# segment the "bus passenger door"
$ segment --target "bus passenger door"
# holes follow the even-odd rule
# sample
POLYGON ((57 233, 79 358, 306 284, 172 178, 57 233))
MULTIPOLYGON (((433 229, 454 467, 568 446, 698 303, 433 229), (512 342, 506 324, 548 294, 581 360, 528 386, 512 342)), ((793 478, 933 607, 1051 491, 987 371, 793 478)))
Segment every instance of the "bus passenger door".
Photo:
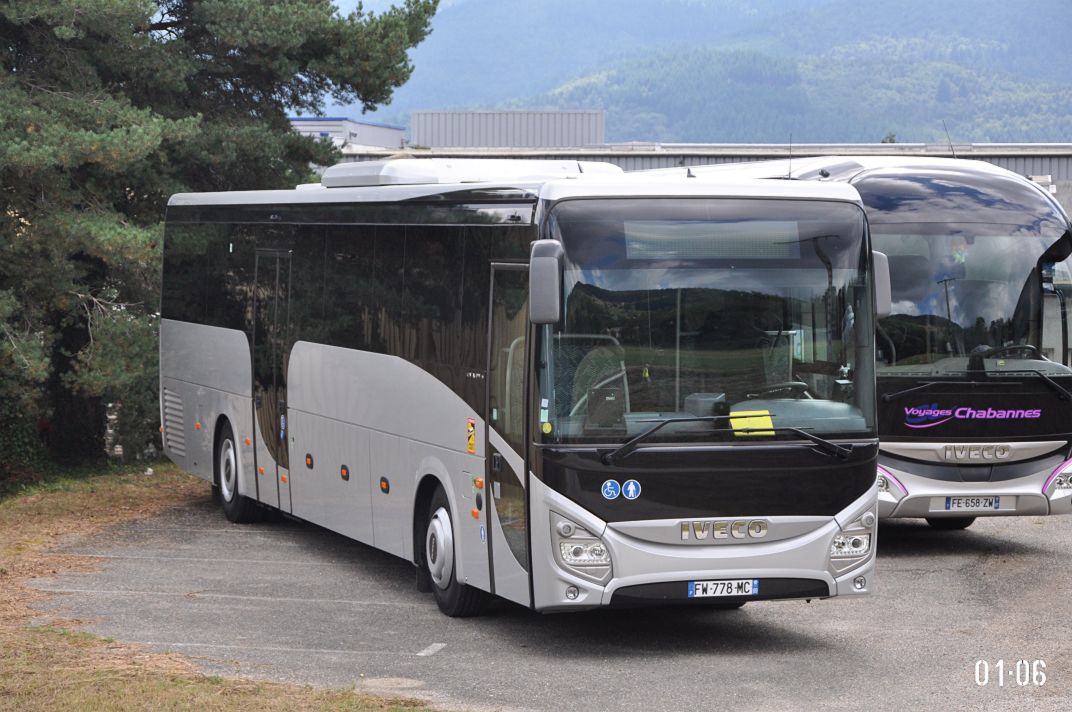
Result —
POLYGON ((256 252, 254 303, 253 355, 255 458, 257 488, 256 497, 259 501, 287 512, 291 511, 289 473, 286 383, 290 341, 289 326, 289 302, 291 267, 291 252, 262 249, 256 252))
POLYGON ((527 488, 527 472, 525 438, 527 421, 526 406, 528 359, 527 339, 528 329, 527 299, 528 295, 528 271, 526 265, 508 264, 492 264, 489 329, 487 404, 485 416, 487 427, 487 541, 493 590, 498 595, 526 606, 530 604, 528 532, 526 492, 527 488))

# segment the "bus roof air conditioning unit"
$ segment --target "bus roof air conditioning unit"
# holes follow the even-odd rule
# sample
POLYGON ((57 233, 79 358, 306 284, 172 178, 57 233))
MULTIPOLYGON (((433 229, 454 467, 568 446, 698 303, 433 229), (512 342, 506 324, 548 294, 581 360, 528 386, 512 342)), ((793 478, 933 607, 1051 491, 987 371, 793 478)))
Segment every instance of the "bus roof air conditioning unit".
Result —
POLYGON ((376 161, 341 163, 328 168, 323 173, 321 183, 325 188, 488 182, 531 180, 543 180, 578 176, 582 174, 619 174, 623 172, 620 167, 607 163, 566 160, 484 159, 452 159, 440 158, 418 159, 405 158, 376 161))

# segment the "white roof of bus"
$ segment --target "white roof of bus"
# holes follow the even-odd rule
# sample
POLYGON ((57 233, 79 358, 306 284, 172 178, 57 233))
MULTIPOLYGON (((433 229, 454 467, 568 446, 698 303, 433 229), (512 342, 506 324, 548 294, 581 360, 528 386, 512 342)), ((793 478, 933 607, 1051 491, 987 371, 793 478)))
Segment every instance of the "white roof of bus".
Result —
POLYGON ((696 176, 705 178, 732 175, 739 178, 766 178, 795 176, 828 167, 857 164, 860 171, 884 168, 927 169, 945 168, 950 169, 967 169, 996 174, 1010 174, 1007 170, 985 161, 936 157, 912 156, 831 155, 825 156, 770 160, 739 163, 724 163, 665 169, 655 169, 642 172, 649 175, 676 175, 690 171, 696 176))
POLYGON ((580 181, 555 180, 544 184, 540 192, 541 198, 553 201, 568 198, 595 197, 696 197, 701 196, 743 198, 747 197, 834 200, 860 202, 860 197, 855 188, 845 183, 759 179, 733 175, 688 177, 682 169, 680 175, 653 176, 643 172, 630 173, 617 178, 603 178, 580 181))
POLYGON ((340 164, 327 169, 321 183, 304 185, 292 190, 239 191, 174 194, 169 201, 170 206, 207 205, 252 205, 330 203, 393 202, 441 195, 459 191, 503 191, 504 198, 517 191, 517 200, 525 200, 528 193, 552 200, 581 197, 700 196, 737 197, 773 197, 860 201, 855 189, 843 183, 803 181, 756 180, 734 171, 698 172, 690 176, 685 169, 624 173, 613 164, 572 161, 534 161, 511 159, 389 159, 382 161, 340 164))

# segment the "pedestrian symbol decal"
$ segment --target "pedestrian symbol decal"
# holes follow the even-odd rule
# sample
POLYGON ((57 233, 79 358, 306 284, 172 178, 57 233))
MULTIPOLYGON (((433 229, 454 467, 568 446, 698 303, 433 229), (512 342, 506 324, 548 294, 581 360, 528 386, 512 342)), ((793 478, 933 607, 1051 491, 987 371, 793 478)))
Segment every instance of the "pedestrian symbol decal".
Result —
POLYGON ((641 495, 641 485, 634 479, 629 479, 622 486, 622 493, 625 498, 629 500, 635 500, 641 495))
POLYGON ((602 485, 601 489, 603 497, 608 500, 612 500, 617 498, 621 492, 621 488, 619 484, 616 480, 607 480, 602 485))

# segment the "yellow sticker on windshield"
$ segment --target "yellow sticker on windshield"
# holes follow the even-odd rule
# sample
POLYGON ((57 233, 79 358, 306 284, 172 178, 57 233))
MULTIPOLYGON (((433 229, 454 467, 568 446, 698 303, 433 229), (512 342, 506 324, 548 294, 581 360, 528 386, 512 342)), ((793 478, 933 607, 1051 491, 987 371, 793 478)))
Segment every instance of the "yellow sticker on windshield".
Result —
POLYGON ((757 410, 755 411, 739 411, 730 413, 730 424, 736 435, 741 436, 770 436, 775 434, 773 430, 768 430, 774 426, 769 410, 757 410))

